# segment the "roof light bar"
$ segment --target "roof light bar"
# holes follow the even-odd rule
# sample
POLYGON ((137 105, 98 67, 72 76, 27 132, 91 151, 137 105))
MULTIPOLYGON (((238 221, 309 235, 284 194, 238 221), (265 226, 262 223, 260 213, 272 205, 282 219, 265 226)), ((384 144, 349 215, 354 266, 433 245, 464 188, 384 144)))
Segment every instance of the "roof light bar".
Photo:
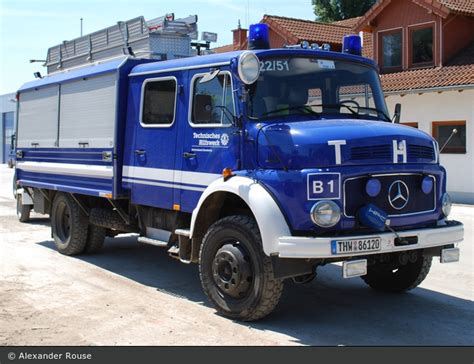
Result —
POLYGON ((343 53, 347 53, 355 55, 362 55, 362 44, 361 37, 358 35, 347 35, 343 37, 343 50, 342 48, 343 53))

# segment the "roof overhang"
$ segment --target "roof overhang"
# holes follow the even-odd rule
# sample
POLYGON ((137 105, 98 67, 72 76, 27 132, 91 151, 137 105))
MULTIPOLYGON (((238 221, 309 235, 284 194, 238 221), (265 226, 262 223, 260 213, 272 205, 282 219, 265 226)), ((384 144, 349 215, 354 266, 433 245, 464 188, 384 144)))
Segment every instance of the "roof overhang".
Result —
MULTIPOLYGON (((394 0, 382 0, 375 3, 361 18, 354 27, 355 32, 363 31, 371 32, 375 26, 375 20, 378 15, 394 0)), ((412 0, 412 2, 443 18, 445 18, 449 15, 450 11, 446 6, 442 5, 439 1, 435 0, 412 0)))

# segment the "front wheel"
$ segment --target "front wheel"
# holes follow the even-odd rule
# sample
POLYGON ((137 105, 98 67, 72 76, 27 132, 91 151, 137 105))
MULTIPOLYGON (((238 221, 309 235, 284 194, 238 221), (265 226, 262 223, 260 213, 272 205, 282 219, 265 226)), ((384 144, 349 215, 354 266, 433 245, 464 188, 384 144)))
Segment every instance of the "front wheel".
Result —
POLYGON ((199 260, 201 281, 204 291, 219 312, 227 317, 244 321, 254 321, 262 318, 272 312, 278 303, 283 289, 283 281, 274 278, 272 265, 269 257, 264 254, 259 229, 254 219, 247 216, 240 215, 226 217, 218 221, 211 226, 205 236, 201 246, 199 260))
POLYGON ((17 216, 20 222, 28 222, 30 218, 30 215, 32 207, 31 205, 24 205, 22 201, 22 195, 21 193, 16 195, 17 205, 17 216))
POLYGON ((406 264, 402 265, 398 262, 398 258, 395 254, 389 262, 379 262, 368 266, 367 275, 361 277, 370 287, 376 290, 390 292, 404 292, 415 288, 425 279, 429 272, 432 261, 432 256, 424 255, 422 251, 417 251, 417 256, 415 261, 413 262, 408 261, 406 264))

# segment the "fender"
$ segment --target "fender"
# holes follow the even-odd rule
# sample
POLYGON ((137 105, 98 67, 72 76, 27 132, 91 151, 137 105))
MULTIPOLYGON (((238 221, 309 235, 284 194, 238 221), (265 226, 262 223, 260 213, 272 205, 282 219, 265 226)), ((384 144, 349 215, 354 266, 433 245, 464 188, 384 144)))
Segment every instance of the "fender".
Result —
POLYGON ((291 232, 281 211, 274 199, 258 182, 248 177, 235 176, 225 181, 219 179, 211 183, 202 194, 195 209, 193 210, 190 229, 190 237, 193 237, 195 222, 205 200, 214 193, 219 192, 226 192, 234 194, 238 196, 248 205, 256 219, 260 232, 265 254, 269 256, 273 253, 278 253, 278 238, 282 236, 291 236, 291 232))
POLYGON ((22 188, 21 189, 17 189, 17 195, 21 195, 22 197, 22 205, 34 205, 33 199, 32 198, 29 193, 22 188))

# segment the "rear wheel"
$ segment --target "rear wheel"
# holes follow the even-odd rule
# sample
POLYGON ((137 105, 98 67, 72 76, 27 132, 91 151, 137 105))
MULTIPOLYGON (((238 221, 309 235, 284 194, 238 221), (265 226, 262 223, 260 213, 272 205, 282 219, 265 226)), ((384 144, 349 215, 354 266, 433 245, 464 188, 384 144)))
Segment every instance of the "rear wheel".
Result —
POLYGON ((21 193, 16 195, 17 205, 17 216, 20 222, 28 222, 30 218, 30 215, 32 207, 31 205, 23 205, 22 200, 22 195, 21 193))
POLYGON ((264 254, 259 230, 255 220, 250 217, 240 215, 227 217, 218 221, 210 227, 203 240, 201 247, 199 260, 201 281, 204 291, 219 312, 228 318, 250 321, 258 320, 269 314, 275 307, 280 299, 283 288, 283 282, 274 278, 270 258, 264 254))
POLYGON ((94 225, 89 225, 88 230, 88 236, 86 245, 85 250, 88 253, 95 253, 101 250, 104 244, 106 234, 106 230, 105 228, 94 225))
POLYGON ((408 261, 405 265, 400 264, 397 256, 392 257, 392 260, 388 262, 379 262, 368 266, 367 275, 361 277, 370 287, 376 290, 390 292, 402 292, 410 290, 417 287, 426 277, 428 275, 432 261, 432 256, 424 255, 422 251, 418 251, 416 261, 412 262, 408 261))
POLYGON ((53 204, 51 218, 52 233, 56 247, 60 253, 67 255, 76 255, 82 253, 86 246, 88 234, 88 219, 82 211, 77 203, 70 196, 63 193, 56 194, 53 204))

